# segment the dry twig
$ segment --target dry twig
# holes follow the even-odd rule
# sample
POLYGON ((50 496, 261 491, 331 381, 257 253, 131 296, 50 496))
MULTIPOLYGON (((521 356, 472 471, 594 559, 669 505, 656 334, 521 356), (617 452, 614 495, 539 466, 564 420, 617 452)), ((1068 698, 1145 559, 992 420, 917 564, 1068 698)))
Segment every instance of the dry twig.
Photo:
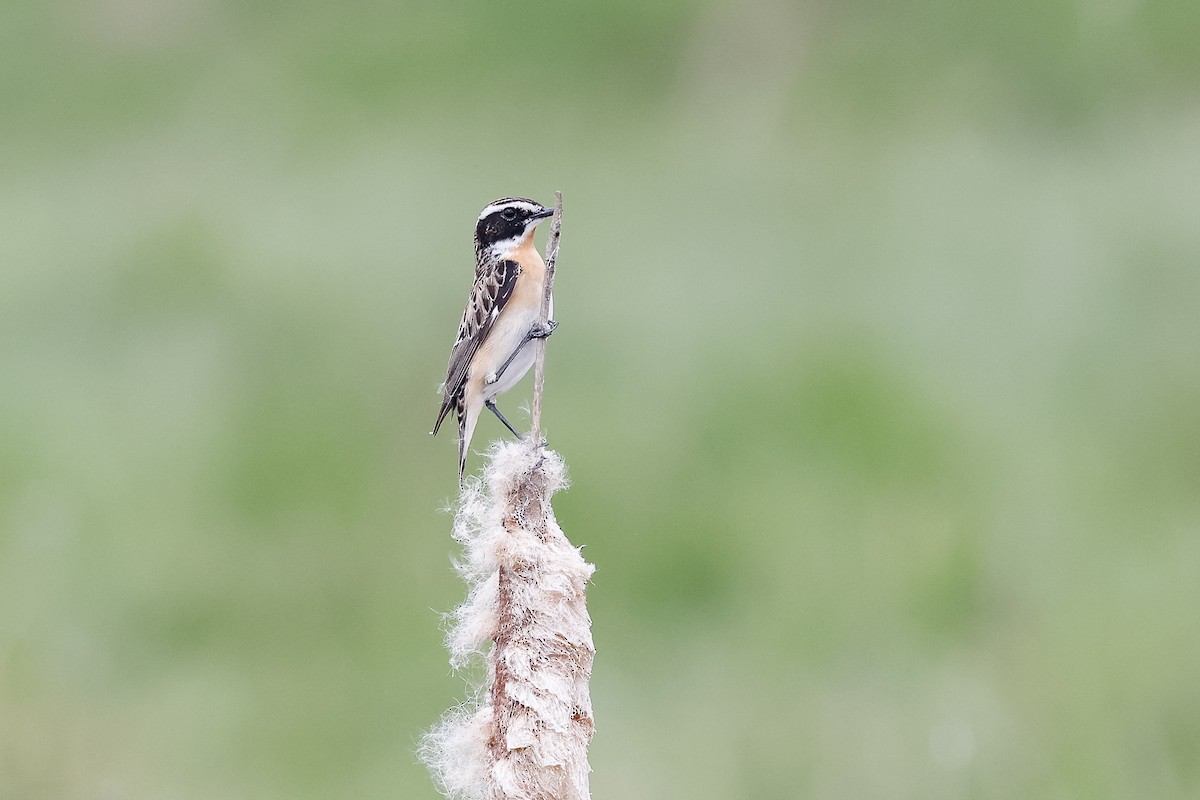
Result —
MULTIPOLYGON (((562 195, 560 191, 555 191, 555 208, 546 249, 546 276, 539 320, 543 328, 547 325, 555 271, 555 266, 558 255, 562 216, 562 195)), ((535 371, 529 440, 535 449, 540 448, 542 444, 540 429, 542 397, 544 385, 545 338, 540 338, 534 343, 537 348, 534 367, 535 371)))

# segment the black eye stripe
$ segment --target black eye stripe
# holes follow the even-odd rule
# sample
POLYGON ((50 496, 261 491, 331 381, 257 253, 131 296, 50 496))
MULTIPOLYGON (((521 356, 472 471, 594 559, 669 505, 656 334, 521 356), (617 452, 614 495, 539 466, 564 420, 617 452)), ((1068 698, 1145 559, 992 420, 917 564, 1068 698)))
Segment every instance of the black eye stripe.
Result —
POLYGON ((482 253, 489 247, 501 241, 515 240, 526 233, 532 216, 542 208, 537 202, 526 198, 510 197, 499 199, 485 206, 477 221, 475 231, 476 254, 482 253))

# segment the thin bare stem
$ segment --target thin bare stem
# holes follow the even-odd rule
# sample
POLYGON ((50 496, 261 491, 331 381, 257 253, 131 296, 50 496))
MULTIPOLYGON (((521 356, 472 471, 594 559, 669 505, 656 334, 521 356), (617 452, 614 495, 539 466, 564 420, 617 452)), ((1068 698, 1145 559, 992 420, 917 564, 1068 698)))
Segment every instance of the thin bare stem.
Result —
MULTIPOLYGON (((562 216, 562 195, 560 191, 555 191, 555 208, 546 249, 546 274, 539 320, 543 327, 548 323, 549 309, 555 271, 555 264, 558 255, 562 216)), ((536 348, 534 385, 531 412, 531 427, 529 439, 535 449, 540 448, 542 444, 540 429, 542 400, 544 386, 545 338, 538 338, 534 344, 536 348)))

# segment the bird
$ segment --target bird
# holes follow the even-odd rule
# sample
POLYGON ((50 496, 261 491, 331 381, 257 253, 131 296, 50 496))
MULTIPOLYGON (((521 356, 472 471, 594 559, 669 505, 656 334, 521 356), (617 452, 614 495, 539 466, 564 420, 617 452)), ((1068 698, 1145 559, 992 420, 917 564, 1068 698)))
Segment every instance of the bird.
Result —
MULTIPOLYGON (((533 232, 542 221, 552 216, 555 211, 527 198, 507 197, 490 202, 479 214, 475 228, 475 277, 447 365, 446 378, 441 387, 442 399, 431 435, 436 435, 448 414, 453 410, 458 421, 459 483, 463 484, 468 449, 482 409, 488 408, 518 440, 524 438, 498 409, 494 398, 516 385, 535 362, 535 348, 529 345, 534 339, 548 337, 559 324, 549 319, 544 326, 539 319, 547 266, 533 243, 533 232)), ((552 297, 549 317, 554 313, 552 297)))

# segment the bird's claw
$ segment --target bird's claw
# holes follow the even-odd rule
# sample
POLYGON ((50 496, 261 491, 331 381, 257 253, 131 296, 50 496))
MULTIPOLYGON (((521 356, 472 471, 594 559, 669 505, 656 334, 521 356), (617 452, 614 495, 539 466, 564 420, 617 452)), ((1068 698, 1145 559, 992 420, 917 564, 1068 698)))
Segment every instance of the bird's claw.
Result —
POLYGON ((555 331, 559 324, 556 320, 547 320, 546 324, 536 323, 530 328, 529 335, 530 339, 543 338, 547 338, 555 331))

